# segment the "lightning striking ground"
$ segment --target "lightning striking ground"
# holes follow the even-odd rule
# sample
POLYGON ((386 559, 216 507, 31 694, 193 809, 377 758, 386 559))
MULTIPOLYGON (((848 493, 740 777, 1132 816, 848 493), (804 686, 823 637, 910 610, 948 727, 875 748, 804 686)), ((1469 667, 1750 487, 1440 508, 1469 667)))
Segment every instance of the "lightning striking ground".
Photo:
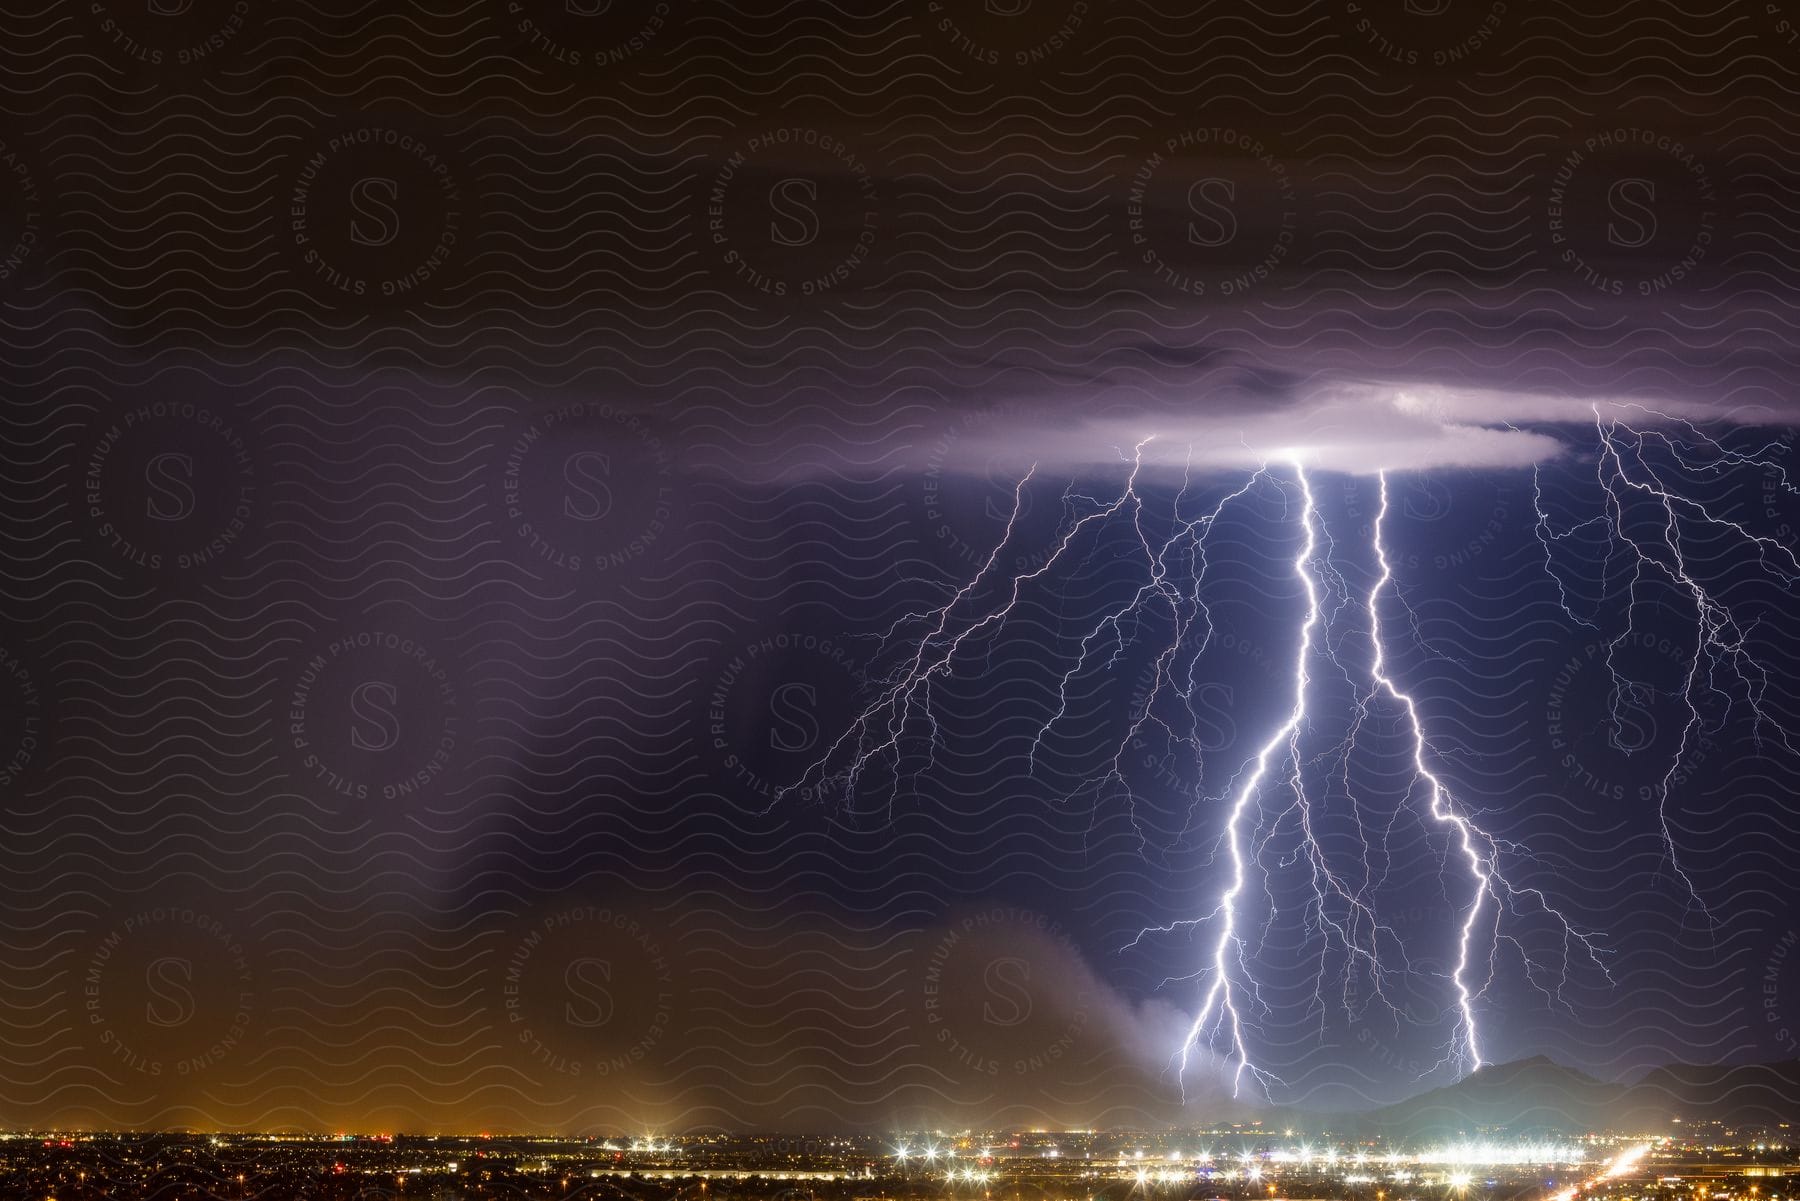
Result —
MULTIPOLYGON (((1389 672, 1380 615, 1381 597, 1394 580, 1383 535, 1390 502, 1386 474, 1379 474, 1379 506, 1371 537, 1379 574, 1369 592, 1368 613, 1371 648, 1370 674, 1377 689, 1402 708, 1407 720, 1415 778, 1428 788, 1430 816, 1451 831, 1455 854, 1466 862, 1469 884, 1458 934, 1456 963, 1450 977, 1458 1012, 1453 1052, 1464 1069, 1473 1070, 1483 1065, 1476 1007, 1496 973, 1495 956, 1507 939, 1500 920, 1512 901, 1527 897, 1560 926, 1563 936, 1563 976, 1565 980, 1573 944, 1605 972, 1593 934, 1577 929, 1539 890, 1515 888, 1506 883, 1497 866, 1501 845, 1458 806, 1441 778, 1427 763, 1430 751, 1417 704, 1411 695, 1402 691, 1389 672), (1490 908, 1493 916, 1481 936, 1491 950, 1480 984, 1472 983, 1478 929, 1490 908)), ((1514 942, 1529 970, 1532 965, 1522 946, 1514 942)))
MULTIPOLYGON (((1030 585, 1051 580, 1083 536, 1115 520, 1130 522, 1131 557, 1144 573, 1142 582, 1108 605, 1076 640, 1073 661, 1058 675, 1056 707, 1032 738, 1027 756, 1031 766, 1068 716, 1070 685, 1103 655, 1110 670, 1131 641, 1153 627, 1168 631, 1154 649, 1151 685, 1129 715, 1126 732, 1098 785, 1125 784, 1125 749, 1151 723, 1200 762, 1202 751, 1194 705, 1200 659, 1216 632, 1207 598, 1208 540, 1229 508, 1262 487, 1297 491, 1300 545, 1291 567, 1305 597, 1293 667, 1291 699, 1282 717, 1234 772, 1225 797, 1216 854, 1229 866, 1211 908, 1197 916, 1145 929, 1130 944, 1179 931, 1205 931, 1206 958, 1197 971, 1168 981, 1202 981, 1200 1006, 1175 1057, 1183 1082, 1197 1052, 1212 1052, 1228 1064, 1234 1094, 1248 1075, 1266 1090, 1277 1078, 1257 1064, 1251 1048, 1253 1019, 1263 1006, 1240 906, 1259 872, 1274 916, 1277 895, 1269 886, 1270 870, 1302 863, 1307 930, 1344 954, 1346 989, 1353 966, 1367 973, 1377 999, 1397 1014, 1383 990, 1392 973, 1384 949, 1402 942, 1380 918, 1366 842, 1361 861, 1340 868, 1318 834, 1323 802, 1309 794, 1304 736, 1310 727, 1314 666, 1322 658, 1352 679, 1327 633, 1349 603, 1351 589, 1333 561, 1335 550, 1304 465, 1292 461, 1279 476, 1265 463, 1210 507, 1190 513, 1191 474, 1185 470, 1165 527, 1148 515, 1143 480, 1146 438, 1122 459, 1128 471, 1117 495, 1105 500, 1064 492, 1070 518, 1039 566, 1007 578, 997 564, 1016 536, 1035 467, 1018 482, 1003 533, 974 576, 937 608, 900 617, 880 638, 883 651, 907 629, 922 631, 870 703, 789 789, 838 787, 852 793, 877 761, 900 771, 907 731, 917 731, 928 745, 927 764, 940 736, 931 689, 954 673, 957 659, 1000 631, 1030 585), (1197 728, 1182 731, 1156 712, 1155 701, 1166 694, 1194 720, 1197 728), (1272 868, 1265 851, 1288 821, 1298 846, 1272 868), (1288 799, 1278 806, 1267 803, 1278 788, 1288 799)), ((1381 606, 1399 600, 1385 541, 1389 486, 1383 474, 1371 548, 1379 571, 1366 597, 1370 661, 1342 753, 1347 759, 1373 705, 1393 704, 1406 714, 1413 787, 1426 789, 1430 822, 1446 835, 1446 869, 1461 878, 1455 966, 1446 982, 1454 1000, 1454 1028, 1443 1061, 1469 1071, 1483 1064, 1479 1008, 1505 948, 1516 949, 1532 982, 1541 986, 1536 963, 1505 925, 1525 901, 1562 930, 1562 979, 1577 951, 1600 963, 1593 935, 1575 928, 1538 890, 1509 885, 1500 868, 1501 855, 1519 850, 1488 833, 1453 797, 1433 759, 1418 703, 1390 670, 1381 606)), ((1325 1012, 1322 971, 1318 1009, 1325 1012)))
POLYGON ((1455 1041, 1461 1048, 1463 1062, 1470 1071, 1482 1065, 1475 1003, 1483 989, 1473 988, 1469 980, 1472 941, 1485 905, 1492 898, 1498 908, 1498 898, 1492 896, 1494 846, 1491 839, 1456 809, 1439 777, 1426 765, 1427 743, 1415 701, 1400 689, 1388 673, 1380 617, 1380 595, 1392 582, 1392 571, 1382 535, 1390 503, 1385 472, 1379 477, 1380 501, 1371 536, 1380 574, 1369 591, 1368 612, 1372 660, 1369 671, 1377 687, 1404 708, 1412 741, 1414 777, 1424 782, 1430 793, 1429 811, 1435 819, 1452 827, 1458 852, 1467 862, 1472 884, 1459 931, 1457 962, 1450 979, 1456 995, 1458 1016, 1455 1041))
POLYGON ((1226 820, 1224 838, 1232 866, 1232 877, 1212 916, 1219 927, 1213 949, 1209 987, 1180 1052, 1180 1069, 1185 1076, 1192 1050, 1224 1033, 1233 1063, 1233 1091, 1235 1096, 1246 1071, 1253 1071, 1245 1039, 1243 1017, 1232 972, 1233 962, 1243 969, 1243 944, 1237 932, 1235 905, 1247 882, 1242 824, 1279 749, 1294 762, 1296 795, 1303 806, 1299 777, 1301 762, 1295 741, 1306 712, 1309 662, 1320 613, 1319 587, 1308 570, 1317 548, 1314 495, 1303 469, 1296 466, 1296 480, 1304 499, 1300 519, 1305 538, 1293 569, 1302 582, 1307 600, 1295 670, 1294 703, 1287 717, 1258 752, 1237 784, 1226 820))

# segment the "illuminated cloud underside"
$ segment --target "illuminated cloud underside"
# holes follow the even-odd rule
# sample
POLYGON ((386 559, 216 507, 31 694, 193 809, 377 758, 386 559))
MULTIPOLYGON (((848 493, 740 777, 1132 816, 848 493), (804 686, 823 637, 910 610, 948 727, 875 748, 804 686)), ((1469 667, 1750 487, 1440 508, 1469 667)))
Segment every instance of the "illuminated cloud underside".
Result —
POLYGON ((1766 424, 1778 421, 1768 410, 1722 412, 1704 405, 1393 384, 1341 384, 1317 389, 1287 406, 1239 412, 1197 402, 1187 411, 1160 410, 1137 417, 1064 418, 1027 431, 1010 427, 967 439, 956 453, 963 469, 982 472, 995 456, 1029 457, 1044 471, 1137 460, 1145 474, 1201 469, 1253 470, 1269 462, 1289 462, 1322 471, 1371 476, 1386 471, 1525 468, 1567 455, 1569 448, 1554 427, 1592 428, 1597 416, 1648 425, 1664 419, 1766 424))

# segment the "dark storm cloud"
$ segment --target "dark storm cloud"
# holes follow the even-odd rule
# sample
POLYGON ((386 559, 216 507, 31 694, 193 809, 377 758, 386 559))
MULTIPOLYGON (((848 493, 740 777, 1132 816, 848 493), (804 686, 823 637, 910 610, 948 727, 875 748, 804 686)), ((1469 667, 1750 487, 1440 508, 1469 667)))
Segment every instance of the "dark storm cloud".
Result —
MULTIPOLYGON (((1794 67, 1768 5, 1669 15, 1656 6, 1334 4, 1281 10, 1117 4, 655 4, 251 5, 26 5, 3 22, 7 133, 0 150, 0 383, 3 387, 0 896, 14 919, 0 941, 0 1125, 550 1130, 1176 1122, 1231 1113, 1212 1062, 1177 1082, 1170 1063, 1201 996, 1199 943, 1133 937, 1210 911, 1220 866, 1204 828, 1248 738, 1288 701, 1295 528, 1277 487, 1234 514, 1220 568, 1220 636, 1203 681, 1205 765, 1130 748, 1154 780, 1140 807, 1097 788, 1146 667, 1128 656, 1075 690, 1078 713, 1029 766, 1020 742, 1054 710, 1069 617, 1123 583, 1108 544, 1011 639, 944 684, 946 755, 933 772, 907 757, 895 797, 788 794, 880 682, 894 621, 942 603, 998 545, 1018 476, 1042 464, 1031 520, 1042 536, 1071 477, 1112 477, 1146 436, 1160 485, 1183 469, 1233 479, 1269 455, 1319 465, 1324 508, 1353 560, 1370 515, 1369 469, 1430 470, 1395 493, 1407 526, 1396 559, 1438 658, 1426 664, 1476 798, 1543 854, 1541 879, 1621 928, 1618 992, 1575 981, 1572 1019, 1504 979, 1493 1005, 1497 1048, 1555 1051, 1609 1072, 1688 1052, 1793 1054, 1731 1006, 1782 932, 1686 925, 1640 801, 1671 711, 1646 701, 1629 755, 1597 720, 1609 696, 1597 638, 1567 622, 1536 557, 1526 466, 1571 467, 1594 411, 1781 425, 1794 415, 1794 67)), ((1297 1095, 1357 1104, 1434 1070, 1434 991, 1393 1032, 1320 1003, 1303 939, 1245 948, 1272 980, 1265 1032, 1297 1095)), ((1742 911, 1792 924, 1781 773, 1736 729, 1718 731, 1693 782, 1694 870, 1742 911)), ((1424 843, 1398 869, 1425 930, 1443 929, 1424 843)), ((1786 522, 1772 474, 1731 503, 1786 522)), ((1668 678, 1678 642, 1660 629, 1635 649, 1668 678)))

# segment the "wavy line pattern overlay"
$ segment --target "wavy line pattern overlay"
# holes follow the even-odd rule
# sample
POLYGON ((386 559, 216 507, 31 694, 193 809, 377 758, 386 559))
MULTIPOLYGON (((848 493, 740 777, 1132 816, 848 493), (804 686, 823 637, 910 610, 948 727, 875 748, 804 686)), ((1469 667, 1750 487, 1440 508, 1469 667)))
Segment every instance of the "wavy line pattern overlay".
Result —
POLYGON ((1417 701, 1445 787, 1495 841, 1524 911, 1478 1004, 1488 1060, 1544 1055, 1610 1080, 1664 1065, 1800 1059, 1793 729, 1800 716, 1792 577, 1769 569, 1800 517, 1787 463, 1800 335, 1800 16, 1781 2, 1031 0, 418 0, 9 0, 0 16, 0 714, 0 1128, 592 1131, 1134 1125, 1225 1114, 1265 1100, 1333 1110, 1384 1103, 1451 1081, 1458 883, 1444 830, 1422 820, 1410 734, 1365 694, 1378 467, 1389 469, 1387 669, 1417 701), (1208 640, 1188 660, 1179 739, 1159 707, 1155 618, 1109 619, 1145 578, 1131 518, 1095 524, 1049 574, 1056 541, 1119 489, 1136 439, 1173 454, 1143 484, 1145 521, 1228 495, 1268 456, 1332 452, 1311 469, 1325 609, 1301 754, 1322 824, 1266 798, 1249 842, 1269 872, 1243 947, 1259 985, 1248 1037, 1267 1078, 1234 1100, 1230 1063, 1175 1064, 1204 996, 1233 783, 1288 710, 1305 592, 1295 492, 1259 487, 1222 511, 1204 543, 1208 640), (1734 614, 1762 676, 1754 702, 1722 682, 1684 737, 1695 616, 1682 591, 1633 579, 1620 536, 1654 537, 1656 513, 1607 505, 1600 403, 1665 414, 1631 427, 1715 438, 1624 454, 1718 518, 1682 539, 1685 569, 1734 614), (895 681, 921 614, 994 577, 1030 580, 1009 620, 966 645, 858 788, 810 770, 895 681), (1366 977, 1308 907, 1310 854, 1363 871, 1401 958, 1366 977), (1385 449, 1389 421, 1415 424, 1456 453, 1385 449), (1551 907, 1593 938, 1593 955, 1558 956, 1551 907))

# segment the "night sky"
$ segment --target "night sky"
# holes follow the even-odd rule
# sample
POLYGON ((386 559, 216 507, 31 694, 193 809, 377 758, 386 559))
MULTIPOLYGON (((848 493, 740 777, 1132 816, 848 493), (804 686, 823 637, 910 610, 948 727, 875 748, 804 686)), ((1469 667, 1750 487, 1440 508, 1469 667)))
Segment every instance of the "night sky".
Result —
POLYGON ((0 1126, 610 1132, 1128 1124, 1207 1120, 1255 1103, 1364 1108, 1457 1078, 1451 975, 1464 886, 1447 827, 1425 815, 1399 710, 1367 696, 1378 476, 1388 473, 1386 668, 1417 699, 1432 768, 1496 843, 1515 898, 1478 1011, 1485 1060, 1543 1055, 1612 1080, 1667 1062, 1744 1063, 1800 1057, 1796 484, 1790 487, 1800 275, 1800 16, 1784 4, 1384 0, 1163 5, 1092 0, 686 3, 681 0, 103 0, 0 13, 0 557, 0 1126), (1315 499, 1324 605, 1298 746, 1323 852, 1368 883, 1398 957, 1385 1010, 1315 913, 1286 772, 1258 799, 1243 962, 1261 986, 1247 1044, 1270 1081, 1232 1092, 1220 1046, 1174 1064, 1204 994, 1219 890, 1233 781, 1292 707, 1304 596, 1299 458, 1315 499), (1140 540, 1240 490, 1211 529, 1203 591, 1213 635, 1193 656, 1187 749, 1141 728, 1168 619, 1149 611, 1083 660, 1083 636, 1146 582, 1140 540), (1704 675, 1684 754, 1693 594, 1634 569, 1609 529, 1658 538, 1660 504, 1605 505, 1596 415, 1654 435, 1630 468, 1681 493, 1683 571, 1734 614, 1728 675, 1704 675), (982 630, 851 789, 831 748, 888 691, 955 590, 990 604, 1027 575, 1013 617, 982 630), (1151 435, 1130 516, 1069 529, 1122 494, 1139 441, 1151 435))

